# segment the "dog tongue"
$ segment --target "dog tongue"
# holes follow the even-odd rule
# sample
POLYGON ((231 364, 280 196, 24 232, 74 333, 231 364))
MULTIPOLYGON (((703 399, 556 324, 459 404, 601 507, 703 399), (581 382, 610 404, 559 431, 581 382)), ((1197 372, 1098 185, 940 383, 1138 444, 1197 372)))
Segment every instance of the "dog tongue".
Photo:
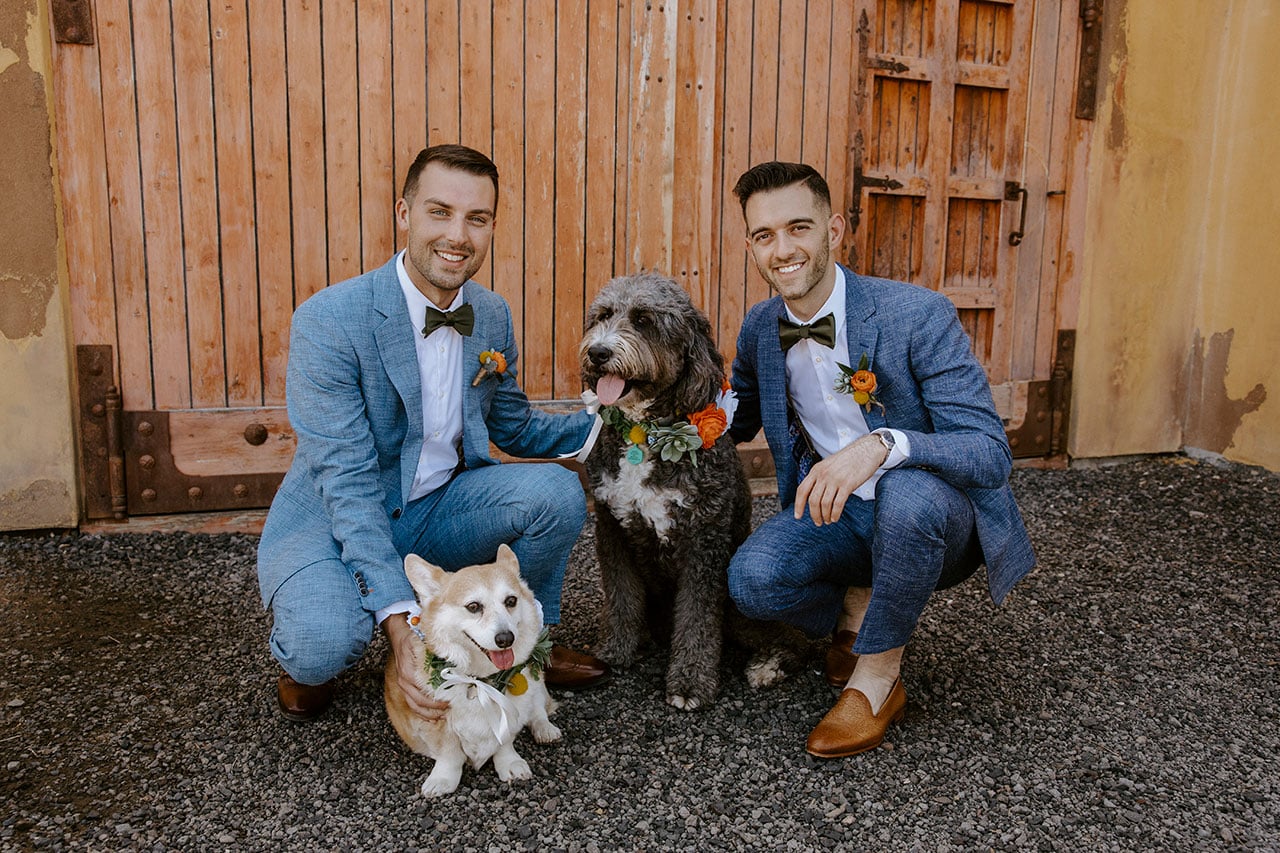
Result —
POLYGON ((596 393, 601 405, 613 405, 622 395, 625 388, 626 380, 616 375, 610 374, 601 377, 597 382, 596 393))
POLYGON ((511 668, 514 664, 514 652, 510 649, 503 649, 499 650, 488 650, 486 653, 491 661, 499 670, 503 670, 511 668))

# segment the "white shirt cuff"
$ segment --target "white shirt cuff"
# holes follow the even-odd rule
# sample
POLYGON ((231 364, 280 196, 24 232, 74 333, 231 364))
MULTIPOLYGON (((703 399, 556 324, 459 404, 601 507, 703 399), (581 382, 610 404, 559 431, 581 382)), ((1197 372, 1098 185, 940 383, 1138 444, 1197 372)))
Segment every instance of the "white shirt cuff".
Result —
POLYGON ((385 608, 380 609, 375 612, 376 623, 380 625, 390 616, 397 614, 404 614, 409 617, 421 615, 421 608, 415 600, 403 600, 394 603, 385 608))

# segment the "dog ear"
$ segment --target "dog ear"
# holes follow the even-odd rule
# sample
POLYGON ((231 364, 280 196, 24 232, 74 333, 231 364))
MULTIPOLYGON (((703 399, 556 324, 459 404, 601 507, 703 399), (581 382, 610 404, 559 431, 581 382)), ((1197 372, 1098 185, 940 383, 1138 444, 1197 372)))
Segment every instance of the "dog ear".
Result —
POLYGON ((443 569, 428 562, 416 554, 409 553, 405 558, 405 573, 418 598, 419 604, 425 607, 428 602, 440 592, 444 578, 446 574, 443 569))
POLYGON ((499 545, 497 552, 496 562, 505 565, 509 565, 518 571, 519 563, 517 556, 514 552, 507 544, 504 543, 499 545))
POLYGON ((674 389, 677 413, 686 414, 698 411, 714 400, 724 379, 724 362, 712 339, 709 321, 700 311, 690 306, 693 315, 691 322, 693 332, 686 341, 686 358, 684 370, 678 379, 674 389))

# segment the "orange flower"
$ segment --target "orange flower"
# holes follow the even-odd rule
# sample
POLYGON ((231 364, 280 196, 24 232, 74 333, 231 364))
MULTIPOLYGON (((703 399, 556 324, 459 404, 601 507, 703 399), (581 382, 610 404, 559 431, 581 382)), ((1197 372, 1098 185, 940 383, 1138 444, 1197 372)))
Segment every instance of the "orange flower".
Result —
POLYGON ((874 393, 877 388, 877 379, 874 373, 869 370, 861 369, 855 372, 850 378, 850 385, 855 392, 859 392, 874 393))
POLYGON ((727 427, 727 419, 724 411, 712 403, 700 411, 689 415, 688 422, 696 428, 701 439, 703 449, 709 449, 724 432, 727 427))

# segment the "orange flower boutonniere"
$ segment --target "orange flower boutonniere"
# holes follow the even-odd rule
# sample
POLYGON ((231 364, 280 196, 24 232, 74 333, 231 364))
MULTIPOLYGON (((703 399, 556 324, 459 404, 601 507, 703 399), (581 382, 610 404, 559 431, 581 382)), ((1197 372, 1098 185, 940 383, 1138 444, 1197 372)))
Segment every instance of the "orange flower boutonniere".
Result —
POLYGON ((486 350, 479 354, 480 367, 471 383, 473 387, 478 386, 482 380, 491 375, 502 375, 507 369, 507 362, 502 352, 486 350))
POLYGON ((869 369, 869 361, 867 355, 863 353, 856 369, 844 364, 837 362, 842 374, 837 377, 834 388, 837 392, 851 395, 856 403, 864 408, 866 412, 870 412, 873 405, 879 407, 883 414, 884 407, 877 398, 878 382, 876 375, 869 369))

